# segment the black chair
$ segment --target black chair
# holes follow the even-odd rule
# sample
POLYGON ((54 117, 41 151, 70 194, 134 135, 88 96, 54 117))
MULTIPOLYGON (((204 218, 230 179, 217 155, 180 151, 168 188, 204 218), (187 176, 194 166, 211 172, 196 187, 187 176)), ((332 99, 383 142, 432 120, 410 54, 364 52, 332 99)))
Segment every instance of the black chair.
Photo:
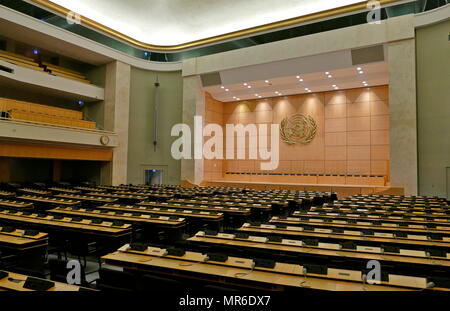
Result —
MULTIPOLYGON (((54 281, 65 283, 67 283, 67 275, 71 269, 67 269, 67 261, 55 259, 50 259, 49 261, 50 275, 50 279, 54 281)), ((87 282, 84 268, 81 264, 80 266, 81 268, 80 272, 81 278, 81 284, 76 284, 84 287, 89 286, 89 283, 87 282)))
POLYGON ((182 282, 169 278, 161 277, 147 274, 142 276, 139 280, 137 287, 138 291, 152 292, 157 291, 161 292, 163 291, 165 292, 182 291, 185 287, 182 282))
POLYGON ((110 292, 131 292, 136 291, 137 287, 136 280, 135 276, 132 273, 124 271, 118 271, 102 267, 99 271, 99 277, 100 277, 97 281, 97 289, 110 292))

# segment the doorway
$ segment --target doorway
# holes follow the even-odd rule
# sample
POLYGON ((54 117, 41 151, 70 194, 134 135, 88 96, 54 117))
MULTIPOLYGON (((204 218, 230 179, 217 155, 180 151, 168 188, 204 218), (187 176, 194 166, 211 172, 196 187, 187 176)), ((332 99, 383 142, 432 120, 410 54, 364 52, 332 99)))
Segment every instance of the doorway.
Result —
POLYGON ((148 185, 161 185, 163 182, 163 170, 153 169, 146 169, 145 172, 145 184, 148 185))

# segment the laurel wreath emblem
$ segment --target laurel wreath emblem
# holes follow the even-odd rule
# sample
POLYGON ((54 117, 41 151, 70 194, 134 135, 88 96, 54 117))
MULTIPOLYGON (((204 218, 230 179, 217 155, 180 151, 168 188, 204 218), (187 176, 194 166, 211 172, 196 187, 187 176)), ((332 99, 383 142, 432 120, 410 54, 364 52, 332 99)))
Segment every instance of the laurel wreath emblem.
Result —
POLYGON ((308 144, 315 138, 317 130, 317 125, 314 119, 310 116, 305 116, 301 114, 295 114, 287 118, 283 119, 280 125, 280 135, 283 141, 290 145, 301 144, 305 145, 308 144))

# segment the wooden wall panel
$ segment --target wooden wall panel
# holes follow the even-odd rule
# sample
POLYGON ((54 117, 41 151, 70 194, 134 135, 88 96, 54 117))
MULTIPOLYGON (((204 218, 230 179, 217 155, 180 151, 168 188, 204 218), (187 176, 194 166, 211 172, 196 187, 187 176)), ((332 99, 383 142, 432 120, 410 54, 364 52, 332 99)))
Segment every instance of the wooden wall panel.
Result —
POLYGON ((53 159, 80 160, 105 161, 112 161, 113 150, 109 149, 86 148, 38 144, 27 144, 7 142, 0 142, 0 157, 9 157, 30 158, 53 159))

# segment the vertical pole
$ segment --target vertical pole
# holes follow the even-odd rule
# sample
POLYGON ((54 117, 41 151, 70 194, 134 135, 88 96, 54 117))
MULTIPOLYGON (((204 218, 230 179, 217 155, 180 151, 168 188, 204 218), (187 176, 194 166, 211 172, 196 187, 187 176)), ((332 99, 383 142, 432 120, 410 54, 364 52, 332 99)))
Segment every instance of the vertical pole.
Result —
POLYGON ((154 84, 155 88, 154 99, 154 118, 153 122, 154 126, 154 129, 153 134, 154 132, 153 142, 154 152, 156 152, 156 149, 158 141, 158 122, 159 102, 159 88, 160 84, 159 82, 159 78, 157 75, 156 80, 154 84))

